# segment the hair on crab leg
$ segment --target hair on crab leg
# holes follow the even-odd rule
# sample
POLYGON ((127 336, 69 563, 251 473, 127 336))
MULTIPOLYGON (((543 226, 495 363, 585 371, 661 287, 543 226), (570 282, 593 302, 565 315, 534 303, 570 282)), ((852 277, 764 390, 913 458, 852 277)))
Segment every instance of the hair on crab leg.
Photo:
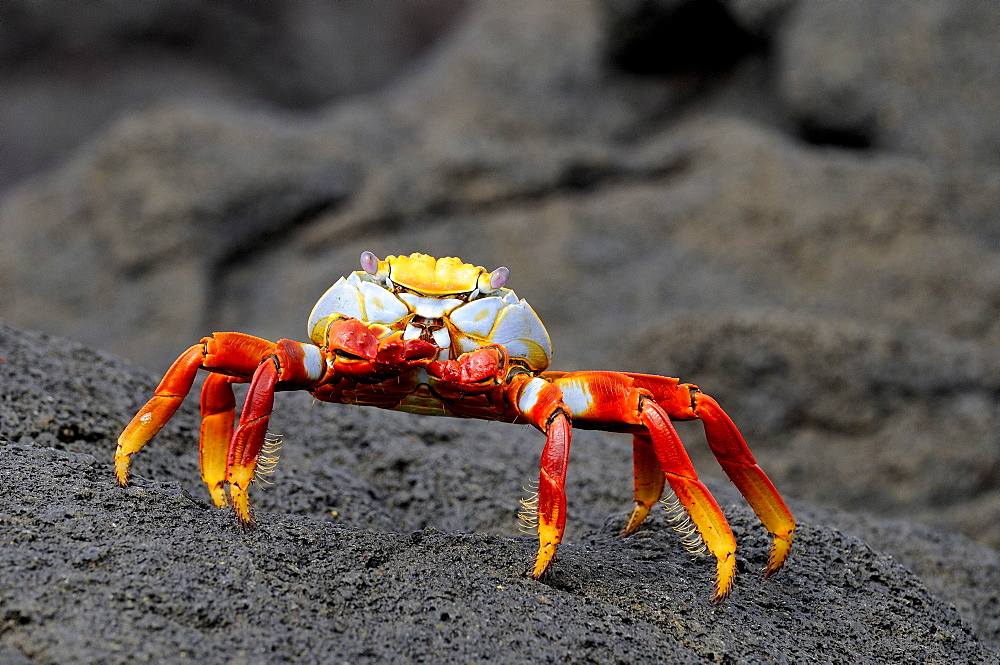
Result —
POLYGON ((274 402, 274 388, 278 380, 279 374, 278 361, 273 357, 264 360, 258 367, 251 382, 239 423, 230 442, 227 464, 227 478, 234 510, 239 521, 246 525, 253 525, 253 518, 249 503, 248 488, 254 477, 259 455, 264 444, 268 425, 274 402))
MULTIPOLYGON (((662 469, 676 497, 684 508, 706 547, 717 559, 716 590, 713 601, 717 603, 726 599, 732 590, 736 568, 735 552, 736 548, 735 538, 725 517, 711 493, 698 479, 696 472, 666 412, 652 399, 647 398, 640 402, 640 417, 650 434, 662 469)), ((684 539, 686 547, 692 544, 695 532, 686 532, 684 539)))

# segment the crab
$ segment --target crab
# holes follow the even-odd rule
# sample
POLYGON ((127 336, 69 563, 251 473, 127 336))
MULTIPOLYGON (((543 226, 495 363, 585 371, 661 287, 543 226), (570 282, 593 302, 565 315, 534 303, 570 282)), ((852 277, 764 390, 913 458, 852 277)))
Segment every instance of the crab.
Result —
POLYGON ((254 525, 248 491, 255 476, 275 461, 266 455, 267 430, 276 391, 303 390, 326 402, 372 406, 417 414, 481 419, 530 424, 545 434, 536 501, 531 504, 539 545, 529 576, 539 578, 549 569, 564 532, 567 510, 565 486, 572 427, 632 434, 634 462, 634 506, 621 533, 634 534, 670 484, 677 518, 685 522, 688 542, 716 557, 714 602, 725 600, 732 590, 736 571, 736 541, 722 510, 696 472, 671 420, 701 420, 711 451, 773 538, 764 576, 778 572, 789 554, 796 522, 775 487, 757 463, 733 422, 714 399, 692 384, 663 376, 611 371, 546 372, 552 355, 550 336, 531 306, 505 286, 510 273, 504 266, 490 271, 453 257, 439 258, 417 253, 380 259, 366 250, 360 260, 362 269, 340 279, 319 298, 308 319, 309 344, 286 339, 274 342, 238 332, 217 332, 190 347, 171 365, 153 395, 120 434, 113 464, 119 484, 128 485, 130 460, 170 419, 191 389, 199 370, 208 370, 201 391, 200 469, 215 506, 232 508, 241 524, 254 525), (249 383, 245 403, 236 422, 234 383, 249 383))

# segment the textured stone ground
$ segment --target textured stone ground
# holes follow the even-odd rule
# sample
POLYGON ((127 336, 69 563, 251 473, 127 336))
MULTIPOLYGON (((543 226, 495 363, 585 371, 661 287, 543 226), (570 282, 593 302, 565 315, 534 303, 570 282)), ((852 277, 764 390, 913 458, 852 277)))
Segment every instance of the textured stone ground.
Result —
POLYGON ((275 422, 285 441, 273 485, 253 489, 260 526, 249 532, 238 527, 229 512, 211 507, 197 474, 197 412, 193 399, 134 461, 135 480, 127 490, 115 485, 110 463, 118 430, 154 387, 154 378, 108 355, 72 343, 0 326, 1 533, 0 656, 13 663, 164 662, 522 662, 539 658, 579 662, 995 662, 1000 645, 995 595, 1000 566, 994 550, 905 523, 867 523, 853 517, 792 502, 801 523, 787 570, 766 583, 759 574, 767 555, 767 536, 732 487, 711 483, 740 540, 738 587, 725 604, 711 605, 712 561, 688 556, 662 511, 655 511, 647 526, 626 540, 617 535, 630 506, 628 444, 622 436, 580 436, 575 446, 569 484, 571 529, 551 574, 540 582, 524 577, 536 542, 516 532, 517 499, 534 474, 540 441, 535 432, 509 425, 415 417, 366 409, 319 405, 291 394, 279 400, 275 422))

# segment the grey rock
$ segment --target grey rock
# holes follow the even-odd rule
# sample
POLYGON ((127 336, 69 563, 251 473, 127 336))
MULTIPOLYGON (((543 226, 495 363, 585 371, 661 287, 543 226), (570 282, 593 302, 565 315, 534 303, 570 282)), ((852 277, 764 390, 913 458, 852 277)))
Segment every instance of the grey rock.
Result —
POLYGON ((223 104, 293 110, 316 108, 343 96, 378 89, 403 73, 461 14, 462 1, 443 0, 430 6, 405 2, 361 2, 357 1, 288 3, 259 0, 247 3, 222 4, 174 0, 152 3, 136 3, 117 0, 71 4, 34 0, 9 0, 0 9, 0 188, 5 189, 60 162, 92 136, 132 113, 163 103, 223 104))
MULTIPOLYGON (((521 437, 516 428, 344 408, 314 408, 290 395, 277 404, 285 455, 267 491, 254 490, 259 526, 248 533, 208 504, 196 470, 197 405, 190 399, 160 435, 135 457, 135 480, 128 489, 116 486, 110 466, 117 429, 154 386, 153 378, 112 357, 63 340, 0 325, 0 413, 2 564, 6 573, 0 583, 3 656, 33 662, 203 662, 224 657, 246 662, 523 661, 538 658, 611 662, 994 662, 997 611, 976 585, 984 569, 995 579, 998 564, 976 556, 984 549, 957 537, 933 534, 947 549, 944 592, 962 596, 964 617, 928 589, 942 573, 925 564, 926 582, 843 527, 872 534, 853 518, 792 503, 801 520, 795 549, 786 569, 766 583, 759 575, 767 556, 767 537, 751 512, 730 488, 711 483, 740 541, 738 588, 722 606, 710 604, 712 562, 688 555, 660 510, 630 539, 618 535, 629 501, 627 440, 607 435, 580 437, 571 467, 570 506, 573 529, 550 575, 539 582, 524 577, 535 539, 512 534, 518 484, 533 472, 540 436, 521 437)), ((883 523, 875 533, 885 541, 912 542, 912 526, 883 523)), ((923 565, 933 559, 910 548, 909 557, 923 565)))
POLYGON ((1000 100, 1000 66, 995 55, 996 36, 1000 27, 1000 7, 974 0, 951 2, 882 3, 877 0, 834 4, 820 0, 797 2, 778 32, 779 89, 788 111, 816 140, 874 147, 950 163, 971 161, 997 166, 1000 153, 1000 133, 993 119, 1000 100))

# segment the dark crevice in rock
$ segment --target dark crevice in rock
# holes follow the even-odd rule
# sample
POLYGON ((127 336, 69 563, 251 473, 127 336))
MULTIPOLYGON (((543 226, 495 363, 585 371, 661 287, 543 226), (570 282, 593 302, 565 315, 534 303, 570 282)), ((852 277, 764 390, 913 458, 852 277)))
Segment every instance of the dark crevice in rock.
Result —
POLYGON ((646 0, 608 9, 609 29, 609 56, 612 63, 620 69, 634 74, 659 76, 687 74, 711 75, 728 72, 747 55, 765 49, 765 43, 759 38, 743 30, 733 19, 722 3, 715 0, 688 0, 680 1, 646 0))
POLYGON ((836 147, 857 150, 863 150, 870 149, 873 144, 873 132, 871 128, 863 126, 849 127, 836 127, 822 124, 805 119, 798 124, 798 133, 801 138, 811 145, 836 147))

